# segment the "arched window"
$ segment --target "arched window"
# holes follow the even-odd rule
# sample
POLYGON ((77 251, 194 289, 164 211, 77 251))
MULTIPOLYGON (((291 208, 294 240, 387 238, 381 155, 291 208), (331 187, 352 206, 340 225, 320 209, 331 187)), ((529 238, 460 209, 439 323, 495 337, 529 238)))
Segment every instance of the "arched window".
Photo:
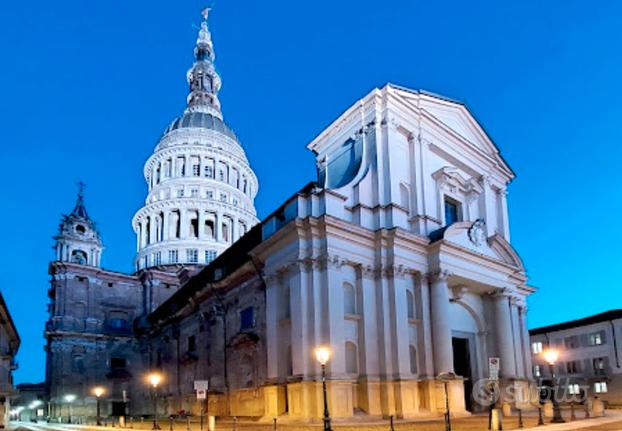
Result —
POLYGON ((417 355, 416 348, 412 345, 409 346, 410 366, 410 370, 412 374, 417 374, 417 355))
POLYGON ((353 342, 349 341, 345 343, 346 368, 346 372, 350 374, 358 374, 358 357, 357 346, 353 342))
POLYGON ((414 307, 414 296, 410 290, 406 290, 407 310, 407 315, 408 319, 413 319, 415 318, 414 307))
POLYGON ((350 283, 346 282, 343 284, 344 300, 344 314, 356 314, 356 294, 354 286, 350 283))
POLYGON ((78 264, 82 265, 86 265, 88 261, 86 252, 81 250, 73 250, 71 254, 71 261, 78 264))

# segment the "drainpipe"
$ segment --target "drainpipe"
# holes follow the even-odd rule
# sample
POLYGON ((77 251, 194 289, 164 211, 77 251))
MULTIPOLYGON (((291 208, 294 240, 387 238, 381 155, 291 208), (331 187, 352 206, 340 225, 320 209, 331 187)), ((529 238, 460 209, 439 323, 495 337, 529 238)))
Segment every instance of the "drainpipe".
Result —
POLYGON ((617 344, 616 333, 614 324, 612 320, 609 321, 609 322, 611 326, 613 338, 613 343, 616 365, 617 368, 620 368, 620 362, 619 357, 617 344))

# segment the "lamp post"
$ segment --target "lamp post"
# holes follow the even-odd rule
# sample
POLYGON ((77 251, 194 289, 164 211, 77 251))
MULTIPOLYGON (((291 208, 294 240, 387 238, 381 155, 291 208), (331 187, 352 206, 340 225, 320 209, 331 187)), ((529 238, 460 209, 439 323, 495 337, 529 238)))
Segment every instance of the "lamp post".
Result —
POLYGON ((97 427, 102 425, 101 420, 101 411, 100 400, 101 396, 105 393, 105 389, 100 386, 96 386, 98 387, 93 388, 93 394, 95 395, 97 404, 96 405, 96 423, 97 427))
POLYGON ((162 375, 157 372, 151 372, 147 377, 147 379, 152 388, 153 394, 153 404, 154 416, 152 430, 161 430, 160 426, 158 425, 157 416, 157 386, 161 383, 162 379, 162 375))
POLYGON ((68 421, 67 423, 71 424, 72 422, 71 417, 72 419, 72 404, 74 400, 75 402, 76 396, 77 395, 71 394, 67 394, 64 398, 68 405, 68 421))
POLYGON ((457 377, 455 373, 451 372, 443 372, 436 377, 440 380, 443 381, 444 385, 445 409, 445 431, 451 431, 452 429, 451 425, 450 408, 449 400, 448 383, 450 380, 454 380, 457 377))
POLYGON ((321 368, 323 398, 324 411, 323 414, 323 431, 332 431, 331 425, 331 421, 328 408, 327 398, 326 375, 326 365, 330 357, 330 350, 326 347, 318 347, 315 352, 317 361, 321 364, 321 368))
POLYGON ((562 416, 560 406, 557 400, 556 395, 556 385, 555 381, 556 377, 554 369, 554 366, 557 361, 559 357, 559 352, 554 349, 548 349, 543 352, 543 356, 546 362, 548 363, 552 381, 552 392, 551 390, 553 409, 553 417, 550 423, 564 423, 565 421, 562 416))

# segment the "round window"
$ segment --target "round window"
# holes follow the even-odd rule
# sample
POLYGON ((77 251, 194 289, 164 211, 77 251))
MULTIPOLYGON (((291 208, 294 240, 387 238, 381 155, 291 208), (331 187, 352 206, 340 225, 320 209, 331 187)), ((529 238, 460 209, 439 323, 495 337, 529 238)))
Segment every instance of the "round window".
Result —
POLYGON ((86 228, 82 225, 76 225, 76 227, 75 229, 78 233, 83 234, 86 232, 86 228))

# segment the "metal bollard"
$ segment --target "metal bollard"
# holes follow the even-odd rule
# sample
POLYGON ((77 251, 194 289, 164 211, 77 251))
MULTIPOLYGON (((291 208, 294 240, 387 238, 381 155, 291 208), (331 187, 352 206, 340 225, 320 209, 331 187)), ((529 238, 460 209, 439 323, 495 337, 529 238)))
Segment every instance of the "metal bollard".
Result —
POLYGON ((273 431, 276 431, 277 429, 277 419, 275 416, 273 419, 273 431))
POLYGON ((524 426, 522 414, 522 409, 517 409, 518 415, 518 428, 524 428, 524 426))
POLYGON ((173 431, 173 422, 174 420, 172 416, 169 416, 169 431, 173 431))
POLYGON ((589 419, 590 417, 589 405, 586 399, 584 406, 585 419, 589 419))
POLYGON ((237 431, 237 426, 238 418, 234 416, 233 419, 233 431, 237 431))
POLYGON ((187 431, 190 431, 191 430, 190 425, 190 417, 188 416, 186 416, 186 427, 187 431))
POLYGON ((574 402, 572 402, 570 403, 571 413, 570 420, 573 421, 574 421, 578 418, 576 418, 575 410, 575 406, 574 402))
POLYGON ((395 431, 394 428, 394 417, 392 414, 390 417, 390 431, 395 431))
POLYGON ((537 425, 540 426, 544 425, 544 423, 542 407, 538 407, 538 421, 537 425))

